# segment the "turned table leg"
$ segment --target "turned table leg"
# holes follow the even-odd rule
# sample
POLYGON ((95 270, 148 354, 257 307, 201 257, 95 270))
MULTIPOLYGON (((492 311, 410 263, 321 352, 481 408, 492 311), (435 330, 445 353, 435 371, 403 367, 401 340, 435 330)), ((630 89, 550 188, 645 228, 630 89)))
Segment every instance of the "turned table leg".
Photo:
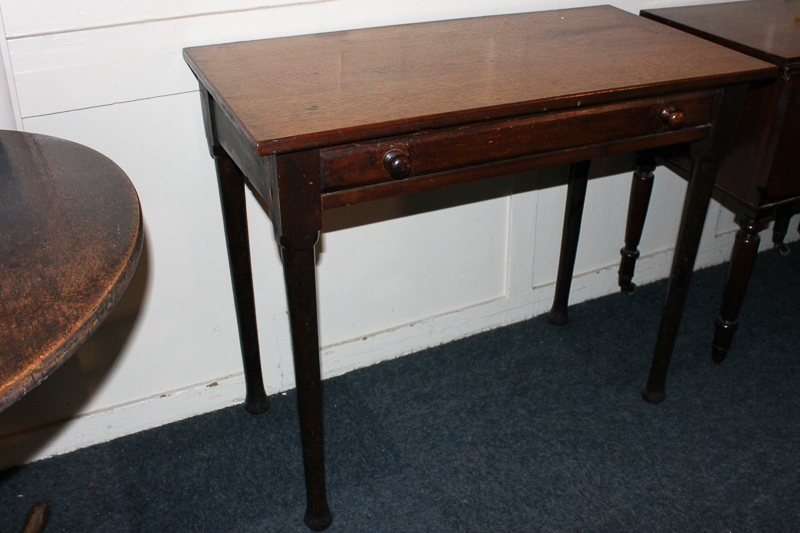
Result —
POLYGON ((244 178, 238 166, 226 155, 218 155, 214 157, 216 166, 231 277, 243 361, 246 390, 245 407, 249 413, 259 414, 268 410, 270 404, 264 388, 261 365, 257 328, 245 200, 245 189, 244 178))
POLYGON ((554 300, 549 316, 551 324, 562 326, 568 324, 568 302, 579 238, 589 170, 591 161, 587 160, 571 164, 570 169, 564 222, 562 234, 562 239, 554 300))
POLYGON ((620 250, 621 258, 618 274, 618 284, 622 292, 630 294, 635 293, 636 285, 632 282, 636 261, 640 255, 638 248, 641 238, 652 191, 654 178, 655 162, 654 157, 648 154, 640 154, 637 158, 635 171, 632 179, 627 218, 624 247, 620 250))
POLYGON ((734 334, 738 327, 737 318, 743 302, 746 290, 754 265, 760 242, 759 232, 763 229, 762 222, 743 217, 739 222, 740 228, 736 235, 722 300, 720 315, 716 320, 714 337, 712 345, 712 355, 714 362, 721 363, 725 358, 731 346, 734 334))

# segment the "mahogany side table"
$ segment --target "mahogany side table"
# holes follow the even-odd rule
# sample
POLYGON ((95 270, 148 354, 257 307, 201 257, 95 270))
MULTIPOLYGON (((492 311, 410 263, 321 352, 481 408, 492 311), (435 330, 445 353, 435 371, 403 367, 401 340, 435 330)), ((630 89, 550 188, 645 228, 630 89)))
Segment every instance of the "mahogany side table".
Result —
MULTIPOLYGON (((689 189, 656 350, 671 353, 719 160, 727 149, 749 81, 776 77, 776 67, 614 8, 597 7, 406 25, 191 48, 183 54, 198 81, 210 152, 216 163, 247 388, 245 407, 254 414, 268 408, 261 375, 244 196, 246 182, 265 200, 282 254, 292 338, 307 497, 305 523, 314 530, 323 530, 333 521, 325 492, 323 415, 317 319, 314 248, 321 228, 321 212, 325 209, 551 165, 571 163, 567 221, 578 222, 591 158, 688 142, 697 161, 689 189)), ((580 224, 569 223, 565 233, 557 292, 556 314, 565 309, 580 224)))
MULTIPOLYGON (((0 411, 4 410, 43 381, 83 344, 109 314, 125 290, 137 265, 143 238, 141 214, 137 193, 125 173, 108 158, 82 145, 49 136, 12 131, 0 131, 0 411)), ((24 532, 42 531, 49 517, 49 504, 40 503, 31 508, 24 532)))
MULTIPOLYGON (((792 214, 800 212, 800 165, 797 158, 800 139, 800 0, 755 0, 749 1, 642 11, 640 15, 774 64, 781 73, 773 82, 753 85, 747 95, 740 126, 730 153, 721 163, 716 181, 715 197, 738 216, 740 229, 736 235, 722 300, 720 315, 716 321, 712 349, 713 360, 719 364, 727 356, 738 324, 737 320, 757 253, 764 219, 776 215, 772 241, 780 248, 792 214)), ((651 157, 643 157, 632 181, 628 223, 619 274, 619 285, 623 291, 630 292, 635 286, 631 283, 651 190, 655 160, 651 157)), ((685 150, 679 147, 655 151, 651 154, 681 176, 689 177, 693 164, 685 150)))

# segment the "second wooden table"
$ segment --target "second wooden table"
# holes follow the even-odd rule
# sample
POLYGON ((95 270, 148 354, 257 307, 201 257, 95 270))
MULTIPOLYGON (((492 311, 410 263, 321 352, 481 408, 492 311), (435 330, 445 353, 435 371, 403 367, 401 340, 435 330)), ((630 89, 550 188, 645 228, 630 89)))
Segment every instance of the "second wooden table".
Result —
MULTIPOLYGON (((792 215, 800 211, 800 167, 796 155, 800 142, 800 0, 758 0, 642 11, 641 15, 771 63, 780 69, 781 75, 770 83, 762 83, 752 87, 747 96, 740 126, 732 149, 720 167, 716 183, 719 201, 738 215, 740 229, 736 235, 719 317, 716 321, 712 347, 712 359, 719 364, 726 357, 738 326, 738 316, 757 254, 764 219, 776 215, 772 241, 783 250, 783 241, 792 215)), ((633 179, 628 225, 620 270, 620 285, 625 292, 630 288, 649 199, 654 161, 645 161, 633 179)), ((692 162, 682 147, 657 150, 656 155, 674 171, 685 177, 691 175, 692 162)))

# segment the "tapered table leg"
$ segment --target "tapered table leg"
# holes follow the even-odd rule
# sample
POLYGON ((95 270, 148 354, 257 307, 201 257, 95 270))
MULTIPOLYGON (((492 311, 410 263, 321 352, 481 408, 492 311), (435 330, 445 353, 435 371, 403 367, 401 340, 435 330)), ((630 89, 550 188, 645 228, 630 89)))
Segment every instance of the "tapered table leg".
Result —
POLYGON ((731 346, 733 337, 738 325, 737 318, 743 302, 746 290, 754 265, 760 242, 759 232, 763 229, 762 222, 743 217, 739 222, 740 228, 736 235, 722 300, 720 315, 716 321, 714 338, 712 345, 712 355, 714 362, 721 363, 725 358, 731 346))
POLYGON ((712 119, 714 134, 707 139, 690 145, 690 154, 694 163, 685 198, 681 221, 668 283, 666 299, 662 311, 652 363, 648 379, 642 391, 643 398, 650 403, 658 403, 664 400, 666 377, 689 289, 690 283, 717 172, 718 164, 733 144, 747 91, 746 83, 727 87, 716 93, 712 119))
POLYGON ((332 523, 332 515, 327 503, 324 458, 323 410, 319 351, 315 272, 315 254, 314 247, 298 250, 282 247, 284 270, 292 340, 303 458, 307 496, 307 506, 304 519, 307 526, 313 530, 320 531, 325 529, 332 523))
POLYGON ((257 328, 245 200, 245 189, 244 178, 239 168, 227 155, 214 156, 216 166, 228 255, 244 370, 246 389, 245 407, 249 413, 259 414, 268 410, 270 404, 264 388, 261 365, 257 328))
POLYGON ((701 160, 696 162, 687 190, 679 233, 668 283, 667 294, 661 317, 655 351, 647 383, 642 391, 643 398, 650 403, 660 403, 665 397, 665 381, 680 322, 689 290, 689 286, 716 174, 717 161, 701 160))
POLYGON ((640 154, 637 158, 635 171, 632 179, 627 217, 624 247, 620 250, 621 260, 618 275, 618 283, 621 291, 630 294, 635 293, 636 285, 632 282, 636 261, 640 255, 638 248, 641 238, 652 191, 654 179, 655 158, 647 154, 640 154))
POLYGON ((579 238, 589 171, 591 160, 573 163, 570 168, 567 197, 557 278, 553 305, 549 315, 551 323, 558 326, 562 326, 568 324, 568 302, 579 238))

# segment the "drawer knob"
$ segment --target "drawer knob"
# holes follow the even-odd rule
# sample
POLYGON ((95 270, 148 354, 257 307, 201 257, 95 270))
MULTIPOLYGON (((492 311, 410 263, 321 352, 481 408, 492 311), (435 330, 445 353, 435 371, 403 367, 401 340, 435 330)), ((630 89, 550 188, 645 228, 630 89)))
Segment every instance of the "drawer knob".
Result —
POLYGON ((392 149, 386 153, 383 159, 383 165, 392 177, 396 179, 404 179, 410 174, 411 168, 411 162, 409 157, 398 149, 392 149))
POLYGON ((683 126, 685 122, 685 114, 683 111, 677 110, 673 108, 667 108, 661 111, 661 115, 662 121, 667 124, 670 128, 675 129, 679 128, 683 126))

